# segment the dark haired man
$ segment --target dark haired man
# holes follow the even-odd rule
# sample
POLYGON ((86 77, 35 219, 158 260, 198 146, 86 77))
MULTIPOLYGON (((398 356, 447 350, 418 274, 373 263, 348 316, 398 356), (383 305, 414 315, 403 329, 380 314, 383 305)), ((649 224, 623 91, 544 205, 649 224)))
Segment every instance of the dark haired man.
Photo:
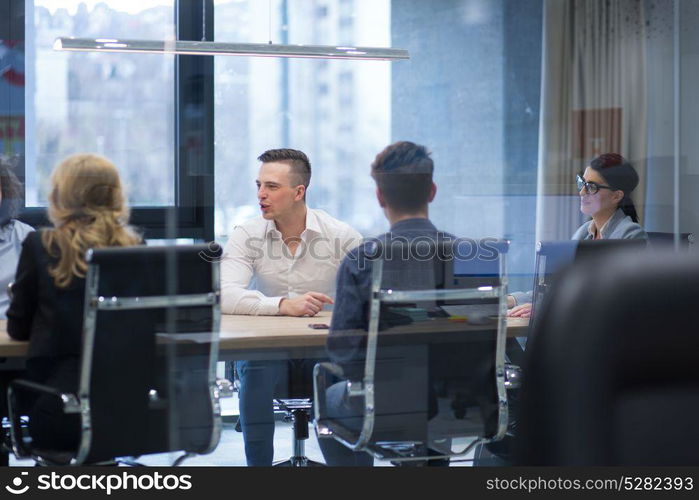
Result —
POLYGON ((5 318, 5 314, 9 304, 9 299, 7 295, 7 287, 14 279, 23 240, 34 228, 15 219, 21 204, 22 197, 22 185, 14 173, 10 162, 0 156, 0 318, 5 318))
MULTIPOLYGON (((265 152, 257 159, 262 162, 256 182, 261 216, 234 228, 224 251, 221 281, 222 296, 221 303, 222 312, 229 314, 313 316, 322 310, 325 304, 333 304, 337 268, 345 254, 360 243, 361 235, 348 225, 319 210, 306 207, 305 197, 311 176, 311 165, 306 155, 301 151, 290 149, 273 149, 265 152), (254 280, 254 290, 250 287, 254 280)), ((240 380, 240 420, 244 436, 247 464, 253 466, 271 466, 273 459, 274 419, 272 401, 277 386, 282 386, 288 374, 288 361, 239 361, 236 366, 240 380)))
MULTIPOLYGON (((434 200, 437 188, 433 181, 433 162, 426 148, 411 142, 403 141, 390 145, 377 155, 371 167, 371 174, 376 183, 376 198, 391 226, 389 233, 379 236, 379 241, 389 241, 394 238, 409 241, 417 238, 437 241, 454 237, 437 229, 428 219, 428 204, 434 200)), ((367 331, 372 269, 370 259, 374 252, 374 241, 368 240, 348 254, 338 270, 337 293, 327 348, 331 360, 343 366, 346 377, 352 380, 363 380, 363 364, 355 362, 364 355, 360 336, 347 333, 367 331)), ((319 444, 328 465, 347 465, 368 466, 373 464, 372 456, 362 452, 353 452, 333 439, 319 439, 319 444)), ((327 394, 328 412, 346 418, 361 414, 359 408, 347 402, 360 398, 348 398, 343 383, 332 385, 327 394)))

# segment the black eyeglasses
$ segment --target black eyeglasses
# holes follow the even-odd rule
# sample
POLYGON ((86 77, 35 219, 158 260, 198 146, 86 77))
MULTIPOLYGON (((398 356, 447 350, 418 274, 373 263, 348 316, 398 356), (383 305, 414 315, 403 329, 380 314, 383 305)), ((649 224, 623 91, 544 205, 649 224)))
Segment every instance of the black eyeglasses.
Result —
POLYGON ((588 182, 583 179, 580 175, 577 175, 576 179, 578 191, 582 190, 584 188, 586 193, 592 195, 596 194, 600 189, 604 189, 615 190, 613 187, 609 186, 600 185, 594 182, 588 182))

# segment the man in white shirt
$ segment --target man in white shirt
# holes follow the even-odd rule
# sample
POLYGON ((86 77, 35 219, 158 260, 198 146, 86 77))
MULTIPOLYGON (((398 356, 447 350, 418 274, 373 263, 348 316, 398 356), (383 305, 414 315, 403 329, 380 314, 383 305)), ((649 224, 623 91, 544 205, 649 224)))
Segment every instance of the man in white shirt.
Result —
MULTIPOLYGON (((336 272, 345 254, 360 243, 361 235, 347 224, 333 218, 323 211, 307 208, 304 198, 311 178, 311 164, 303 152, 291 149, 275 149, 264 152, 258 159, 262 163, 257 180, 259 204, 262 216, 235 227, 225 248, 221 268, 222 312, 228 314, 313 316, 322 310, 325 304, 332 304, 335 291, 336 272)), ((240 380, 240 421, 244 436, 247 463, 251 466, 272 466, 274 423, 272 400, 277 386, 286 382, 288 373, 288 360, 238 361, 236 366, 240 380)))

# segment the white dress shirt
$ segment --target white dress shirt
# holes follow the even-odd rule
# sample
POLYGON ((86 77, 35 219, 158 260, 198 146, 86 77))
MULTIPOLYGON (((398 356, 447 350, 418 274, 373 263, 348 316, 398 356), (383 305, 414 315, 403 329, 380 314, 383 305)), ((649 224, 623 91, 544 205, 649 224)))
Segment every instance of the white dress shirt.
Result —
POLYGON ((221 311, 227 314, 276 315, 282 298, 294 298, 310 291, 323 293, 334 298, 337 269, 346 253, 358 246, 363 237, 349 225, 334 218, 323 211, 307 208, 306 227, 300 237, 300 242, 293 256, 283 241, 274 221, 258 217, 235 227, 225 247, 221 264, 221 311))

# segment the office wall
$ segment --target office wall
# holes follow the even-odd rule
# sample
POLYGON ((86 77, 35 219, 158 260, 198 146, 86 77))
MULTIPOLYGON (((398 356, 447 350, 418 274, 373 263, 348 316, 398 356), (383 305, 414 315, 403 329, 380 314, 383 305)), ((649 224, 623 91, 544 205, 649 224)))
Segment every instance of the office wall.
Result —
POLYGON ((441 227, 456 234, 477 237, 493 236, 511 239, 510 265, 514 275, 530 272, 533 266, 541 55, 542 0, 438 0, 427 2, 420 0, 392 0, 392 46, 409 48, 412 60, 392 65, 392 140, 408 139, 425 144, 434 152, 438 196, 431 209, 431 217, 441 227))
POLYGON ((680 156, 682 160, 680 180, 680 231, 699 234, 699 142, 696 138, 699 121, 699 100, 696 95, 699 88, 699 2, 688 0, 680 0, 679 4, 680 8, 680 114, 681 133, 680 138, 680 156))
POLYGON ((679 216, 680 231, 699 233, 699 171, 699 142, 694 139, 699 118, 699 102, 694 95, 699 87, 699 32, 696 28, 699 24, 699 2, 683 0, 646 0, 645 5, 649 28, 647 41, 648 69, 647 79, 648 91, 648 173, 646 217, 644 224, 649 231, 673 231, 674 216, 675 182, 674 176, 675 156, 675 24, 674 8, 679 5, 679 81, 680 95, 679 106, 680 140, 679 160, 680 172, 679 193, 680 197, 679 216))

